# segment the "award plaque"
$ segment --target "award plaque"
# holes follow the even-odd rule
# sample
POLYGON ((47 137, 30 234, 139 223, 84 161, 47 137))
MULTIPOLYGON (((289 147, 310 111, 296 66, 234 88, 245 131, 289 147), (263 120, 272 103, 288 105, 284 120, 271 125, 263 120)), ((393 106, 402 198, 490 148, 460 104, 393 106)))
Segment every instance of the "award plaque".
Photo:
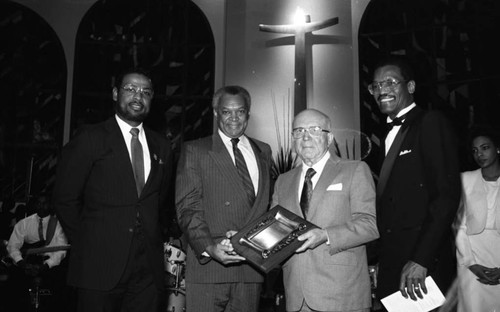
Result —
POLYGON ((305 220, 299 216, 278 205, 274 207, 258 219, 246 226, 231 238, 231 242, 236 252, 262 271, 266 273, 292 255, 304 242, 297 240, 297 237, 313 228, 317 228, 317 226, 305 220))

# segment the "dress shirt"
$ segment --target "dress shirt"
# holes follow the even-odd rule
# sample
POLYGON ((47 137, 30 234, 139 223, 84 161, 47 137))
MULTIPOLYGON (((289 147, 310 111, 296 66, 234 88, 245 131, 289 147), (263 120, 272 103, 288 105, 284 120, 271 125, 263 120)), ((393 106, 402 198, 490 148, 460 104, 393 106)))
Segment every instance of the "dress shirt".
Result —
MULTIPOLYGON (((385 141, 385 154, 386 156, 398 132, 401 127, 401 125, 394 125, 387 135, 385 141)), ((413 103, 403 109, 397 114, 396 118, 401 116, 405 114, 415 107, 417 105, 413 103)), ((387 119, 387 123, 388 123, 392 122, 393 118, 392 120, 388 115, 387 119)), ((402 122, 404 123, 404 119, 402 122)))
POLYGON ((302 170, 300 178, 299 187, 297 193, 298 198, 300 203, 300 197, 301 195, 304 182, 306 173, 309 168, 313 168, 314 169, 316 173, 311 179, 311 180, 313 188, 313 191, 316 184, 320 177, 328 159, 330 158, 330 154, 328 150, 319 161, 311 167, 307 166, 303 161, 302 168, 302 170))
POLYGON ((115 117, 117 121, 124 138, 129 154, 130 158, 132 162, 131 146, 131 142, 132 136, 130 132, 131 128, 138 128, 140 132, 139 133, 138 138, 143 148, 144 162, 144 172, 145 184, 147 180, 151 169, 151 162, 149 150, 144 130, 142 123, 136 127, 132 127, 121 119, 116 115, 115 117))
MULTIPOLYGON (((39 241, 38 226, 40 217, 35 213, 21 220, 15 225, 7 246, 8 253, 15 263, 23 259, 20 249, 23 247, 24 243, 32 244, 39 241)), ((59 222, 57 223, 53 238, 45 247, 68 245, 67 239, 59 222)), ((66 250, 60 250, 62 251, 48 252, 43 254, 50 257, 44 261, 51 268, 60 264, 60 263, 64 258, 66 254, 66 250)), ((47 234, 47 229, 50 217, 48 216, 43 218, 42 217, 44 238, 46 238, 47 234)))
MULTIPOLYGON (((259 175, 257 161, 249 140, 245 135, 239 137, 238 147, 241 151, 244 157, 254 188, 256 195, 258 191, 259 175)), ((235 157, 233 151, 233 146, 231 140, 231 138, 226 135, 219 129, 218 131, 221 138, 232 159, 235 165, 235 157)))

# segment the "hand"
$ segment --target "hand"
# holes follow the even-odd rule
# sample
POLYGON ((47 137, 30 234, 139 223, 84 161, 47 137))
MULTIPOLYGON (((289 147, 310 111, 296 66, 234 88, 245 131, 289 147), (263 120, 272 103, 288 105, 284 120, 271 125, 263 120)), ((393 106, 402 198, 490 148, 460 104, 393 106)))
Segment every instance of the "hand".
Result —
POLYGON ((240 256, 235 253, 233 248, 228 239, 226 239, 216 244, 211 245, 206 248, 206 252, 210 255, 210 257, 221 263, 225 265, 233 263, 236 263, 247 260, 245 258, 240 256))
POLYGON ((498 268, 489 268, 478 264, 474 264, 474 265, 469 266, 469 270, 475 275, 479 278, 477 280, 481 283, 488 285, 495 285, 499 284, 499 273, 500 273, 498 268))
POLYGON ((313 249, 320 245, 328 241, 328 236, 326 230, 322 229, 315 228, 301 235, 297 238, 300 241, 305 241, 305 242, 301 247, 296 250, 296 254, 304 251, 308 249, 313 249))
POLYGON ((422 300, 423 296, 421 291, 422 289, 424 294, 427 294, 427 289, 425 284, 425 280, 427 273, 427 269, 419 264, 412 261, 408 261, 402 270, 400 281, 400 291, 402 295, 406 298, 408 298, 408 294, 412 300, 417 300, 416 295, 422 300))

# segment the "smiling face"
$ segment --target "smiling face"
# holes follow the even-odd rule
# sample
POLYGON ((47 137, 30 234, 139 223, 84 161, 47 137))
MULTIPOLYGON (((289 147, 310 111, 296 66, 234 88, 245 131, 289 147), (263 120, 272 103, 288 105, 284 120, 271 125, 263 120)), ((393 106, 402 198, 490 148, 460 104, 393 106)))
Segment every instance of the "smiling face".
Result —
POLYGON ((147 90, 152 90, 152 84, 149 78, 141 74, 136 73, 132 73, 123 77, 123 78, 120 88, 113 88, 113 99, 115 102, 115 109, 118 116, 121 119, 131 126, 135 127, 145 120, 150 110, 152 95, 148 97, 149 92, 143 92, 147 90), (139 92, 134 92, 130 90, 136 90, 139 92))
POLYGON ((494 165, 498 165, 499 159, 500 147, 496 146, 490 138, 486 136, 477 136, 472 142, 472 153, 474 160, 478 165, 479 167, 484 169, 490 167, 494 165))
POLYGON ((402 83, 393 85, 392 87, 384 87, 374 90, 373 96, 381 112, 386 115, 394 119, 401 110, 413 103, 413 94, 415 90, 415 82, 412 80, 406 82, 400 70, 397 66, 391 65, 387 65, 377 69, 374 74, 373 82, 380 82, 388 80, 395 80, 402 83))
POLYGON ((237 138, 244 134, 245 131, 248 124, 249 116, 249 111, 244 99, 241 95, 235 95, 225 94, 220 98, 218 106, 214 111, 214 115, 217 119, 218 127, 224 134, 231 138, 237 138))
MULTIPOLYGON (((333 139, 333 134, 328 132, 321 132, 321 134, 317 136, 313 136, 306 130, 302 138, 294 139, 294 147, 296 152, 306 165, 311 166, 318 162, 326 153, 333 139)), ((321 113, 315 110, 305 110, 298 114, 293 121, 293 129, 300 128, 308 129, 317 126, 325 130, 331 131, 331 126, 328 117, 321 113)))

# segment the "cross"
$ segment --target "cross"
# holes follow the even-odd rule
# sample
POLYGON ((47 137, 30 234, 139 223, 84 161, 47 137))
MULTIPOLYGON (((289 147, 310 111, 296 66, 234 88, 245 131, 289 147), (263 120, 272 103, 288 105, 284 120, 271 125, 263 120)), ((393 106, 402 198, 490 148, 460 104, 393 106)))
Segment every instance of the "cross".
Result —
POLYGON ((306 35, 311 32, 338 24, 339 18, 337 17, 317 22, 310 22, 310 15, 304 15, 302 21, 294 24, 282 25, 269 25, 259 24, 259 31, 278 33, 291 34, 295 36, 295 69, 294 92, 294 115, 307 108, 307 83, 306 79, 307 75, 306 70, 306 35))

